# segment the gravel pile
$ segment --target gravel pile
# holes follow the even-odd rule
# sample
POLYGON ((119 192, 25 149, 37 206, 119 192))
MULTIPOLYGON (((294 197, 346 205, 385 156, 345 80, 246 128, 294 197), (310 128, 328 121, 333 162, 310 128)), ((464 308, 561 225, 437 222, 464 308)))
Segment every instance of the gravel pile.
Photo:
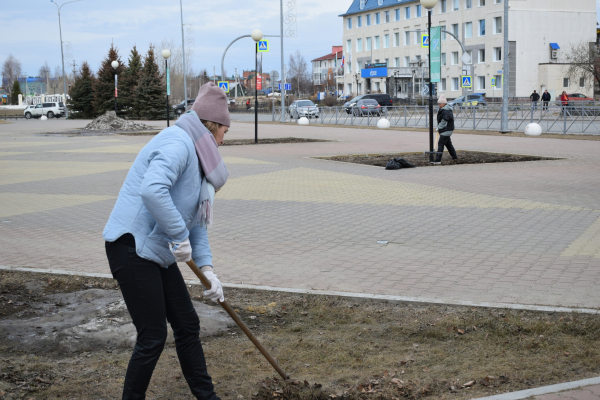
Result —
POLYGON ((152 129, 146 125, 127 120, 117 117, 115 111, 107 111, 105 114, 95 119, 83 129, 85 130, 100 131, 136 131, 152 129))

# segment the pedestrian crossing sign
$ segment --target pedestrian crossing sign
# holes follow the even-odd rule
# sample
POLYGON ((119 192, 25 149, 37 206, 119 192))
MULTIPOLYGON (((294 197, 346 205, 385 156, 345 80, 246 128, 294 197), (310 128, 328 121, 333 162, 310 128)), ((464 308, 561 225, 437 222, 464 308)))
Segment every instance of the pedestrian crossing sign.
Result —
POLYGON ((472 77, 470 76, 463 76, 462 79, 462 87, 465 88, 472 88, 472 77))
POLYGON ((496 86, 496 78, 491 78, 491 86, 494 87, 496 86))
POLYGON ((225 81, 219 81, 218 84, 219 88, 223 90, 225 93, 229 93, 229 82, 225 81))
POLYGON ((257 45, 258 47, 258 52, 267 52, 269 51, 268 44, 268 40, 264 39, 266 40, 262 40, 258 41, 257 45))
POLYGON ((429 36, 427 34, 423 34, 421 37, 421 47, 424 48, 429 48, 429 36))

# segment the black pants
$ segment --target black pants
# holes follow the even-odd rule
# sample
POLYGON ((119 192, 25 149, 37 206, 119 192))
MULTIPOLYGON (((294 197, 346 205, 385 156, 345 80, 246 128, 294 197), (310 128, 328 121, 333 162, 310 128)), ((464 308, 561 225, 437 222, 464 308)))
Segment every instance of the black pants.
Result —
POLYGON ((548 106, 549 102, 547 101, 543 101, 543 109, 546 110, 548 109, 548 106))
POLYGON ((441 162, 444 149, 445 146, 453 159, 457 159, 457 155, 454 147, 451 141, 451 136, 445 136, 440 134, 438 144, 438 148, 436 152, 441 153, 436 156, 435 162, 441 162))
POLYGON ((199 318, 193 306, 183 278, 176 262, 165 269, 155 263, 140 257, 136 254, 134 237, 130 234, 126 234, 114 242, 106 242, 105 247, 112 275, 118 282, 127 307, 137 331, 137 341, 126 374, 122 399, 144 399, 154 369, 164 347, 167 336, 167 320, 173 328, 176 348, 183 374, 193 394, 197 399, 208 400, 218 399, 215 393, 211 378, 208 374, 203 351, 199 337, 200 329, 199 318))

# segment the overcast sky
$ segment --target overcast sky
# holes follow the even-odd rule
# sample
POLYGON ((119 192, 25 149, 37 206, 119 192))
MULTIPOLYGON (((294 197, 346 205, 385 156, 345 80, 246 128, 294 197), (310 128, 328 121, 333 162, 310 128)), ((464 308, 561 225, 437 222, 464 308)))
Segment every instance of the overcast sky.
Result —
MULTIPOLYGON (((181 45, 180 0, 82 0, 63 7, 61 13, 63 40, 72 43, 72 55, 78 65, 86 59, 95 72, 113 41, 119 49, 122 60, 126 61, 133 44, 142 52, 146 52, 150 43, 159 44, 164 40, 173 39, 177 45, 181 45)), ((183 0, 184 23, 193 25, 194 52, 193 61, 194 69, 206 68, 211 76, 213 65, 219 75, 221 56, 226 46, 237 37, 249 33, 256 28, 263 30, 264 34, 280 35, 279 0, 221 0, 213 1, 183 0)), ((35 77, 46 60, 53 71, 61 62, 57 7, 49 0, 0 0, 0 63, 10 54, 21 60, 23 72, 35 77)), ((341 45, 342 35, 342 20, 338 15, 344 13, 351 4, 353 0, 297 0, 297 37, 285 40, 285 60, 287 65, 289 54, 299 50, 308 61, 331 52, 331 45, 341 45)), ((229 49, 225 61, 225 69, 230 76, 236 67, 241 70, 254 68, 254 49, 250 37, 237 42, 229 49)), ((271 51, 264 56, 264 71, 280 70, 280 38, 270 38, 271 51)), ((57 0, 60 5, 66 0, 57 0)))
MULTIPOLYGON (((178 0, 83 0, 62 7, 62 19, 63 41, 72 43, 72 55, 78 65, 86 59, 95 72, 110 47, 111 40, 119 48, 123 61, 127 61, 128 54, 134 43, 142 53, 147 50, 149 43, 159 44, 164 40, 172 39, 177 43, 181 43, 180 9, 178 0)), ((219 74, 221 57, 224 49, 234 38, 249 33, 256 28, 262 29, 265 34, 279 34, 279 0, 222 0, 212 1, 184 0, 184 23, 193 24, 194 53, 192 66, 196 70, 206 68, 211 75, 214 66, 219 74)), ((47 60, 52 70, 61 63, 57 8, 50 0, 0 0, 0 63, 11 53, 21 61, 24 72, 31 76, 36 76, 41 65, 47 60)), ((342 45, 342 21, 338 15, 344 13, 351 4, 353 0, 297 0, 297 37, 285 41, 285 62, 288 62, 289 54, 299 50, 308 61, 329 53, 332 45, 342 45)), ((231 75, 236 67, 241 70, 254 68, 252 39, 246 38, 237 42, 229 49, 225 62, 226 71, 231 75)), ((270 42, 272 49, 264 58, 264 71, 280 70, 280 43, 278 38, 272 38, 270 42)), ((600 0, 597 0, 597 8, 600 16, 600 0)), ((284 8, 289 1, 284 0, 284 8)))

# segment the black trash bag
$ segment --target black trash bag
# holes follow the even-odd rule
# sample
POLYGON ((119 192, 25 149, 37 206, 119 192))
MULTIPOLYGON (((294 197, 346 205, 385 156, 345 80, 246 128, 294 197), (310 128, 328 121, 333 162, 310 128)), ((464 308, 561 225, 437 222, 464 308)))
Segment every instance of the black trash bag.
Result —
POLYGON ((392 160, 399 164, 403 168, 415 168, 416 166, 402 158, 395 158, 392 160))
POLYGON ((390 160, 386 165, 385 169, 388 170, 398 170, 402 168, 402 167, 399 163, 394 160, 390 160))

